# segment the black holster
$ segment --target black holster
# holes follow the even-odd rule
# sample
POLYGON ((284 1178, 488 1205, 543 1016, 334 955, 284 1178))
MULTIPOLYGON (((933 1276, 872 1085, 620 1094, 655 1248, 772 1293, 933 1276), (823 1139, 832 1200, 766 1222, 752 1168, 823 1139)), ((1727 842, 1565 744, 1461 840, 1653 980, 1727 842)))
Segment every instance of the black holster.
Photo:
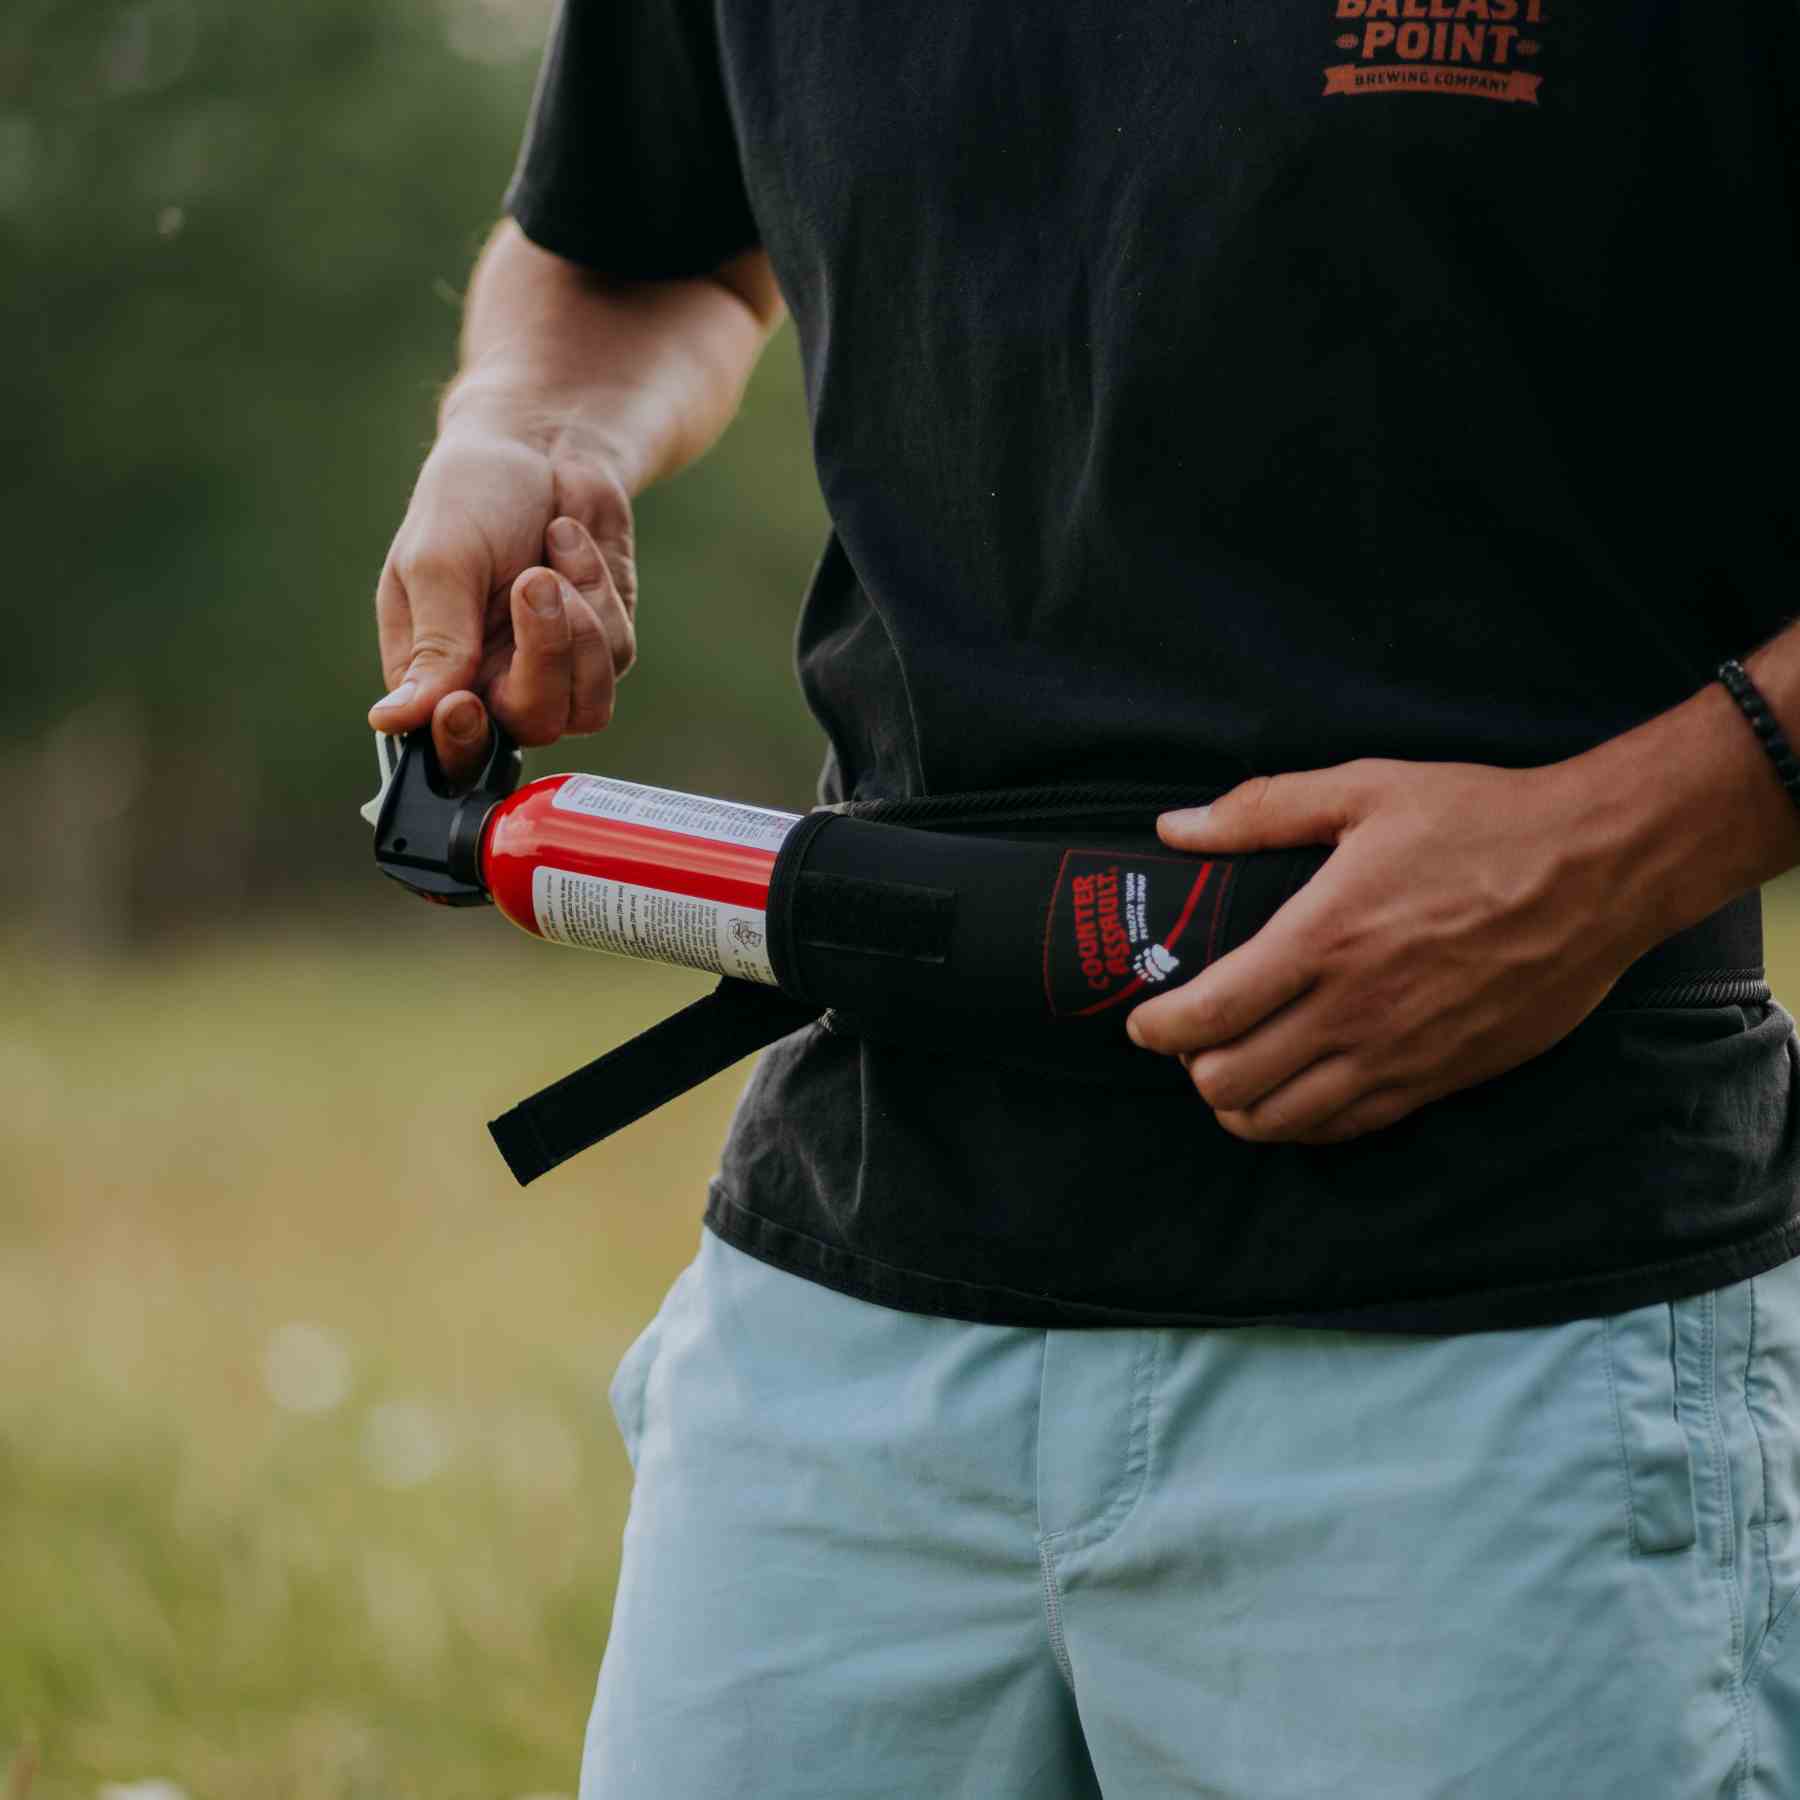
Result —
MULTIPOLYGON (((1092 788, 855 804, 812 812, 790 833, 773 870, 767 915, 774 989, 727 978, 710 994, 502 1115, 489 1129, 522 1185, 744 1056, 806 1025, 937 1048, 979 1042, 983 1055, 1137 1087, 1178 1085, 1187 1079, 1177 1062, 1133 1047, 1123 1029, 1132 1006, 1187 979, 1252 936, 1327 860, 1325 847, 1203 858, 1169 850, 1155 839, 1155 812, 1196 798, 1191 791, 1092 788)), ((1766 1003, 1759 894, 1749 894, 1654 949, 1628 970, 1601 1005, 1612 1008, 1766 1003)))

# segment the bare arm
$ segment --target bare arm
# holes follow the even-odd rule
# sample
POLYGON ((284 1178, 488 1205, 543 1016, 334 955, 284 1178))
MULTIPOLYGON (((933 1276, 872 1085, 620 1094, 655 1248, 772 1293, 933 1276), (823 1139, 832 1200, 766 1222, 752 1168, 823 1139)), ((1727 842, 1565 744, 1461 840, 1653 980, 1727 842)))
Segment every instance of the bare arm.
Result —
POLYGON ((536 745, 603 726, 611 716, 614 685, 633 660, 637 590, 631 497, 699 457, 729 425, 759 354, 785 313, 766 255, 746 252, 709 276, 669 281, 622 281, 601 277, 535 246, 509 220, 496 228, 475 270, 466 309, 460 368, 441 404, 438 433, 382 572, 376 597, 381 659, 391 692, 370 711, 371 724, 393 732, 432 722, 439 754, 453 771, 468 768, 486 740, 484 702, 520 742, 536 745))
POLYGON ((748 252, 709 277, 678 281, 622 282, 600 277, 533 244, 510 220, 495 229, 473 273, 465 311, 460 372, 445 393, 439 429, 474 423, 529 437, 549 448, 566 441, 579 453, 599 448, 632 494, 692 462, 718 439, 737 410, 748 375, 785 311, 764 253, 748 252))
MULTIPOLYGON (((1610 809, 1622 864, 1633 872, 1633 907, 1645 917, 1653 940, 1697 921, 1729 899, 1800 865, 1800 818, 1748 723, 1721 683, 1713 681, 1684 703, 1589 753, 1593 771, 1594 829, 1602 832, 1610 809)), ((1743 661, 1792 741, 1800 746, 1800 625, 1791 625, 1743 661)))

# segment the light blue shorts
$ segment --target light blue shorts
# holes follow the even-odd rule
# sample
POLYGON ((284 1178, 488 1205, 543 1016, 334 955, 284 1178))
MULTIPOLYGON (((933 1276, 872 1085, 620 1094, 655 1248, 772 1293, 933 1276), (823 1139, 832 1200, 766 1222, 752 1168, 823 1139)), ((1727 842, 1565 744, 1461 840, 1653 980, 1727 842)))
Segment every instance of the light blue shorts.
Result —
POLYGON ((1546 1328, 1432 1337, 1283 1329, 1045 1330, 978 1325, 884 1309, 765 1266, 709 1236, 619 1370, 612 1400, 637 1471, 614 1619, 587 1741, 582 1800, 1061 1800, 1065 1798, 1242 1800, 1800 1800, 1800 1261, 1708 1294, 1546 1328))

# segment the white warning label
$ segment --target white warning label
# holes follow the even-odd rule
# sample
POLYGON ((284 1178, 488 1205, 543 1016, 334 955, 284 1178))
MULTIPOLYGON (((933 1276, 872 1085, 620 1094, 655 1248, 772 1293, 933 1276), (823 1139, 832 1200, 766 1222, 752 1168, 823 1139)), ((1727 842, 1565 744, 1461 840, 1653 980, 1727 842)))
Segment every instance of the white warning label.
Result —
POLYGON ((682 793, 603 777, 577 775, 564 782, 552 796, 552 806, 598 817, 647 826, 715 841, 735 843, 776 852, 801 815, 682 793))
POLYGON ((767 948, 766 915, 761 911, 539 865, 532 874, 533 905, 539 932, 549 941, 775 984, 767 948))

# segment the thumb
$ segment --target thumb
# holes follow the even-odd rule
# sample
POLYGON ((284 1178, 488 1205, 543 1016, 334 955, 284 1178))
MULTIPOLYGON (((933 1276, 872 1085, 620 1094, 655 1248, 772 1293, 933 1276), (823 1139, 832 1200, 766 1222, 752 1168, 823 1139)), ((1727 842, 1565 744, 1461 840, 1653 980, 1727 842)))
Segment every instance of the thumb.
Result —
POLYGON ((1353 763, 1320 770, 1254 777, 1234 787, 1207 805, 1164 813, 1157 819, 1159 836, 1169 846, 1193 852, 1229 853, 1334 843, 1365 813, 1370 789, 1364 765, 1353 763))
POLYGON ((438 703, 431 720, 433 741, 440 765, 449 781, 458 786, 471 782, 479 772, 489 744, 488 717, 480 698, 470 690, 458 690, 438 703))
POLYGON ((430 719, 439 702, 474 679, 478 669, 485 590, 479 573, 452 555, 429 553, 391 559, 378 590, 378 611, 382 620, 384 668, 392 690, 371 709, 370 722, 378 729, 392 733, 415 729, 430 719))

